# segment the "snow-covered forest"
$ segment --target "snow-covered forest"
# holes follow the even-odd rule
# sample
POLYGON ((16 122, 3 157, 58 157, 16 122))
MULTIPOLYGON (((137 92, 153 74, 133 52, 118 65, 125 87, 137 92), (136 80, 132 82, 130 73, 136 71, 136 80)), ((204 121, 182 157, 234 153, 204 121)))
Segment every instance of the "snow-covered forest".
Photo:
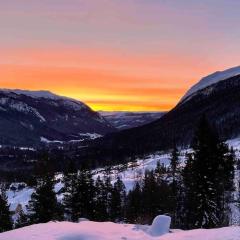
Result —
MULTIPOLYGON (((0 210, 1 214, 0 225, 1 232, 33 225, 29 228, 23 228, 29 231, 37 227, 45 229, 49 227, 54 229, 57 225, 50 223, 46 225, 36 225, 32 224, 46 223, 54 221, 68 221, 64 224, 71 229, 75 229, 77 225, 71 224, 80 222, 80 227, 76 234, 91 235, 87 230, 91 226, 99 227, 99 223, 90 222, 86 220, 98 222, 112 222, 113 226, 121 232, 125 229, 132 232, 127 239, 137 239, 138 234, 146 235, 146 239, 152 239, 148 232, 154 218, 159 214, 171 217, 171 228, 186 230, 202 228, 208 229, 239 225, 239 194, 238 190, 239 180, 238 174, 239 170, 238 151, 236 140, 225 143, 220 141, 206 119, 203 117, 198 127, 190 150, 181 150, 174 146, 169 154, 150 155, 146 160, 138 160, 122 165, 108 166, 104 168, 92 169, 85 164, 79 169, 70 161, 67 169, 61 173, 55 173, 52 164, 46 156, 38 161, 35 173, 34 182, 29 186, 24 183, 1 184, 0 210)), ((196 232, 172 233, 165 239, 171 239, 175 234, 180 238, 186 234, 193 234, 193 240, 196 232)), ((74 235, 64 239, 79 239, 74 235)), ((236 228, 229 228, 228 231, 235 233, 236 228)), ((11 234, 20 232, 25 230, 17 230, 11 234)), ((99 239, 108 239, 101 236, 100 232, 99 239)), ((208 233, 202 232, 203 235, 208 233)))

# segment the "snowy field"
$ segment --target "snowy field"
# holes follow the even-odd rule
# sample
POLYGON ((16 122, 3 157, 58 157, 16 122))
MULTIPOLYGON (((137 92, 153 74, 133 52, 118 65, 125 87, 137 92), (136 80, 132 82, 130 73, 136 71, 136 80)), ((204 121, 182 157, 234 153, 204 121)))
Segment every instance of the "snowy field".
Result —
POLYGON ((32 225, 24 228, 0 234, 0 240, 240 240, 240 227, 232 227, 219 229, 205 230, 179 231, 172 231, 175 233, 170 233, 160 236, 152 236, 148 229, 152 227, 121 224, 117 224, 109 222, 100 223, 87 221, 85 222, 76 223, 64 222, 52 222, 45 224, 32 225))
MULTIPOLYGON (((128 191, 133 188, 134 184, 143 173, 148 169, 150 170, 155 169, 158 161, 165 165, 169 165, 169 161, 170 155, 168 154, 156 154, 154 155, 149 155, 144 159, 140 159, 133 165, 129 162, 127 169, 120 172, 116 169, 122 166, 115 166, 111 172, 112 183, 116 182, 117 176, 120 176, 126 187, 127 192, 128 191)), ((14 211, 18 205, 18 203, 22 205, 24 210, 26 209, 25 207, 28 203, 34 190, 28 187, 23 188, 23 189, 15 191, 9 190, 7 191, 8 201, 10 205, 10 211, 14 211)), ((61 201, 63 197, 63 194, 57 194, 63 186, 62 179, 62 175, 60 174, 56 176, 57 182, 55 186, 55 191, 57 195, 58 200, 61 201)), ((104 169, 97 169, 93 171, 93 177, 95 180, 98 176, 103 177, 104 175, 104 169)), ((11 185, 16 187, 20 183, 16 183, 11 185)))
MULTIPOLYGON (((145 170, 151 170, 156 168, 158 161, 168 167, 170 160, 170 155, 166 153, 157 153, 146 156, 144 159, 139 159, 134 163, 129 163, 126 169, 119 172, 117 169, 121 168, 121 165, 114 167, 111 171, 111 175, 112 183, 116 182, 117 176, 120 176, 126 187, 127 191, 131 190, 136 182, 144 174, 145 170)), ((17 191, 13 192, 12 190, 7 191, 8 201, 10 205, 10 208, 13 212, 19 204, 22 205, 24 210, 29 201, 34 190, 31 188, 27 187, 17 191)), ((237 157, 240 158, 240 137, 232 140, 227 141, 227 144, 235 149, 237 157)), ((58 193, 61 189, 63 187, 63 183, 61 181, 62 177, 60 173, 57 177, 58 182, 55 186, 55 192, 58 193)), ((104 175, 104 169, 97 169, 93 171, 94 175, 93 177, 95 180, 98 176, 103 177, 104 175)), ((234 208, 232 218, 234 219, 233 224, 240 221, 238 219, 239 213, 234 206, 231 207, 234 208)), ((236 184, 236 189, 239 190, 239 181, 240 177, 238 172, 236 172, 235 180, 236 184)), ((180 159, 183 165, 185 158, 185 153, 190 150, 182 150, 181 153, 180 159)), ((59 201, 63 198, 63 194, 57 194, 59 201)))

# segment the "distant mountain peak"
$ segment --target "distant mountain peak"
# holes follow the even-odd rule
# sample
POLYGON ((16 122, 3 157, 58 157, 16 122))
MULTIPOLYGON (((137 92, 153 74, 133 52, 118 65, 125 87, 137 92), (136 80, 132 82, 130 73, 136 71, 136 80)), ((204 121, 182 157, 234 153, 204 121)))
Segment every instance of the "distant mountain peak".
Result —
POLYGON ((185 100, 198 91, 211 85, 216 83, 220 81, 222 81, 235 76, 240 75, 240 66, 235 66, 237 67, 230 68, 223 71, 218 71, 207 76, 203 78, 196 84, 192 87, 187 92, 182 98, 180 102, 184 101, 185 100))
POLYGON ((73 99, 64 96, 60 96, 47 90, 31 90, 13 89, 0 89, 0 92, 9 93, 13 93, 19 95, 23 95, 28 96, 34 98, 40 98, 55 99, 53 100, 60 99, 70 99, 75 101, 77 100, 73 99))

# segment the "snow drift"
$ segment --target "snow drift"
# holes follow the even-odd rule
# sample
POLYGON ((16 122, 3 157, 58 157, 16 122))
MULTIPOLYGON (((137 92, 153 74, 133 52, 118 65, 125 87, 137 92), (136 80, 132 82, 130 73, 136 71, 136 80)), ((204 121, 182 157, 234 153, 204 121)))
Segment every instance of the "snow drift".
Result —
POLYGON ((240 240, 240 227, 232 227, 219 229, 205 230, 179 231, 174 233, 170 233, 160 236, 151 236, 148 232, 148 227, 142 226, 123 224, 117 224, 109 222, 100 223, 87 221, 84 221, 79 223, 61 222, 52 222, 44 224, 33 225, 20 229, 7 232, 0 234, 0 240, 70 240, 191 240, 204 240, 202 239, 211 240, 240 240))

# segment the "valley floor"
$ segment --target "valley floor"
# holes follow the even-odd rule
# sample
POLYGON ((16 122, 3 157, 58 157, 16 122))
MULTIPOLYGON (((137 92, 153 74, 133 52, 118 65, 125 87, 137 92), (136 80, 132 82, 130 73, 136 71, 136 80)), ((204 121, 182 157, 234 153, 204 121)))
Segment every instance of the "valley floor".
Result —
POLYGON ((61 222, 53 222, 29 226, 24 228, 0 234, 0 240, 70 240, 205 240, 240 240, 240 227, 232 227, 217 229, 205 230, 177 231, 160 236, 152 236, 148 232, 149 227, 124 224, 117 224, 109 222, 98 223, 96 222, 84 221, 79 223, 61 222))

